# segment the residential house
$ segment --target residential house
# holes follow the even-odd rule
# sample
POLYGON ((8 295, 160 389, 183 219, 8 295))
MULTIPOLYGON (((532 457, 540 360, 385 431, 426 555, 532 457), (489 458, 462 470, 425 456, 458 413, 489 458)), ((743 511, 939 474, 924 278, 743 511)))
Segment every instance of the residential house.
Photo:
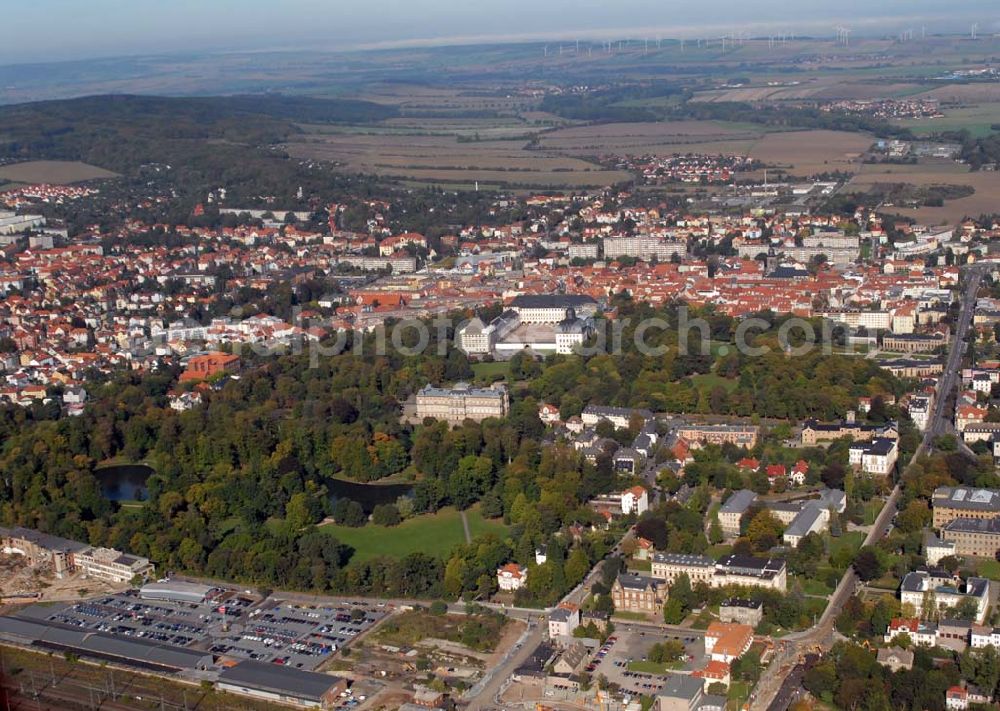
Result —
POLYGON ((528 571, 526 567, 513 563, 509 563, 497 569, 497 576, 498 586, 501 591, 507 592, 511 592, 519 590, 526 585, 527 581, 528 571))
POLYGON ((556 607, 549 615, 548 621, 549 637, 553 640, 570 637, 575 629, 580 625, 580 611, 577 606, 567 604, 556 607))
POLYGON ((877 662, 881 665, 886 667, 893 672, 912 669, 915 654, 911 651, 894 646, 887 648, 880 648, 877 652, 877 662))
POLYGON ((648 494, 645 488, 639 486, 635 486, 621 493, 621 510, 624 515, 634 514, 638 516, 644 513, 648 508, 648 494))

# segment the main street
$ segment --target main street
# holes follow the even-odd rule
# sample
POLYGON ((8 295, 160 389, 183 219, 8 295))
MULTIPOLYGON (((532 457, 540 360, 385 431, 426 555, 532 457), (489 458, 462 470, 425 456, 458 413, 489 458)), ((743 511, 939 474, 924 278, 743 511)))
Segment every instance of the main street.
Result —
MULTIPOLYGON (((849 567, 831 596, 822 616, 814 626, 802 632, 789 635, 784 638, 785 645, 784 652, 777 655, 769 668, 775 672, 763 676, 750 709, 767 709, 771 711, 784 711, 794 697, 792 686, 797 687, 802 681, 797 677, 789 677, 789 673, 794 667, 791 663, 810 650, 825 651, 832 646, 834 639, 834 622, 847 601, 855 592, 860 581, 853 568, 849 567)), ((931 451, 936 437, 949 431, 951 421, 949 405, 959 375, 966 339, 975 309, 976 296, 987 266, 976 265, 964 271, 966 281, 961 300, 961 307, 943 372, 938 380, 932 416, 921 442, 907 466, 924 453, 931 451)), ((901 489, 898 483, 892 491, 862 545, 872 545, 888 535, 892 520, 896 513, 901 489)))

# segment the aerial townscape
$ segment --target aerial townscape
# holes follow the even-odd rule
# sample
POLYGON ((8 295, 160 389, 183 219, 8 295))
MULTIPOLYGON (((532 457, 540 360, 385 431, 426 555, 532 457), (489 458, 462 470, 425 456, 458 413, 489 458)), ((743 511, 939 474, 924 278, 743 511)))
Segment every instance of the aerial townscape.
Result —
POLYGON ((106 0, 107 26, 75 21, 51 0, 2 20, 24 30, 0 49, 0 710, 251 710, 303 708, 373 711, 943 711, 1000 708, 1000 22, 982 2, 804 3, 784 10, 725 0, 683 1, 672 19, 656 3, 513 2, 507 9, 416 2, 389 22, 386 2, 305 23, 308 2, 253 2, 238 10, 207 2, 197 23, 178 7, 142 8, 106 0), (39 47, 37 17, 52 25, 46 47, 39 47))

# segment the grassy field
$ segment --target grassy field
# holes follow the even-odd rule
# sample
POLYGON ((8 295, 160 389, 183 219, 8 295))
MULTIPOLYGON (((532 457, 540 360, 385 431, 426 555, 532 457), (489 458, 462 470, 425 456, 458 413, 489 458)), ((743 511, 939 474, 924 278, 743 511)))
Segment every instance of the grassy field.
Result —
POLYGON ((117 178, 117 174, 82 162, 50 161, 31 161, 29 162, 17 163, 0 167, 0 181, 6 180, 23 183, 67 184, 97 179, 117 178))
POLYGON ((442 639, 461 644, 480 652, 491 652, 502 637, 501 633, 506 625, 507 618, 497 614, 469 616, 463 615, 433 615, 425 610, 412 610, 390 618, 380 625, 375 633, 375 637, 382 643, 403 647, 411 647, 421 640, 428 638, 442 639))
POLYGON ((495 361, 493 362, 484 362, 472 364, 472 368, 475 374, 476 379, 481 381, 492 382, 499 376, 509 379, 510 375, 510 365, 509 361, 495 361))
MULTIPOLYGON (((318 529, 336 537, 341 542, 354 548, 353 562, 369 560, 378 556, 402 557, 414 552, 422 552, 445 558, 458 545, 465 543, 464 531, 459 512, 452 508, 446 508, 434 514, 421 515, 407 520, 395 527, 387 527, 370 524, 356 528, 331 524, 323 525, 318 529)), ((504 536, 508 529, 500 522, 483 518, 476 507, 467 511, 470 531, 473 538, 488 533, 504 536)))

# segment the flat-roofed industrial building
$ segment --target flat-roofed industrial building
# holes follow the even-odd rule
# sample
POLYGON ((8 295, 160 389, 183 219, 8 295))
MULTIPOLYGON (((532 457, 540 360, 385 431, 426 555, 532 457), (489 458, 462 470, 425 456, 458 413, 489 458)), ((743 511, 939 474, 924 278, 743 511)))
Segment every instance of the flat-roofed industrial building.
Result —
POLYGON ((13 643, 59 652, 70 652, 82 658, 115 663, 161 673, 176 673, 183 670, 208 669, 214 664, 214 658, 210 653, 132 638, 124 638, 87 630, 79 630, 48 622, 14 617, 0 617, 0 639, 13 643))
POLYGON ((161 582, 149 583, 140 588, 140 598, 144 600, 162 600, 181 603, 200 604, 217 588, 207 585, 183 581, 168 580, 161 582))
POLYGON ((347 689, 347 682, 343 677, 304 671, 288 667, 251 661, 245 661, 224 670, 220 675, 217 686, 220 690, 264 700, 306 708, 329 708, 339 699, 339 695, 347 689))

